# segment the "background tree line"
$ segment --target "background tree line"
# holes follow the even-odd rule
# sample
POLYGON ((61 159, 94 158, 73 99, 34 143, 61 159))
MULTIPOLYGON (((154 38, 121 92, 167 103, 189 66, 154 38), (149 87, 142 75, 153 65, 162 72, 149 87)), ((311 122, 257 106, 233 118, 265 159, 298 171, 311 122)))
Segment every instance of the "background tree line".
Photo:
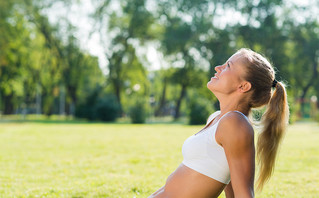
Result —
POLYGON ((80 47, 80 38, 74 36, 77 29, 68 18, 61 18, 57 24, 50 23, 46 11, 58 3, 67 7, 84 2, 79 1, 25 0, 0 1, 0 108, 2 115, 21 113, 50 115, 55 114, 66 114, 89 119, 111 121, 120 116, 130 115, 137 122, 143 122, 149 115, 162 116, 172 115, 176 119, 184 115, 190 115, 192 123, 201 123, 213 109, 218 108, 218 104, 206 87, 206 83, 214 73, 214 67, 222 63, 239 48, 247 47, 267 55, 278 71, 275 78, 287 82, 293 120, 299 117, 318 117, 319 80, 318 76, 319 50, 319 23, 316 13, 319 9, 319 4, 297 5, 281 0, 249 1, 181 0, 128 0, 117 0, 91 1, 95 11, 88 16, 95 23, 91 31, 99 35, 100 41, 107 64, 107 72, 103 73, 99 65, 98 59, 80 47), (159 59, 160 68, 150 70, 150 63, 147 57, 150 47, 155 48, 159 59))

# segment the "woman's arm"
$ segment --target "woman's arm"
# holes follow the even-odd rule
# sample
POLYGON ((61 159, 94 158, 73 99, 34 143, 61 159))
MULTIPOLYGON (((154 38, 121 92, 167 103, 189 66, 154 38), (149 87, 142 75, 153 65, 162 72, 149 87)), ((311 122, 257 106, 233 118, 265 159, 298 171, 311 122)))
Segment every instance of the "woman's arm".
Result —
POLYGON ((153 198, 154 197, 161 192, 164 191, 164 187, 166 186, 164 186, 162 187, 155 192, 151 195, 147 198, 153 198))
POLYGON ((227 185, 224 190, 226 197, 227 198, 234 198, 234 193, 232 187, 231 182, 228 184, 227 185))
POLYGON ((221 144, 225 151, 230 171, 231 181, 231 186, 235 197, 242 198, 249 198, 254 197, 254 183, 255 161, 254 134, 252 126, 249 124, 248 120, 240 114, 235 112, 231 112, 222 119, 219 124, 216 134, 216 138, 217 142, 221 144))

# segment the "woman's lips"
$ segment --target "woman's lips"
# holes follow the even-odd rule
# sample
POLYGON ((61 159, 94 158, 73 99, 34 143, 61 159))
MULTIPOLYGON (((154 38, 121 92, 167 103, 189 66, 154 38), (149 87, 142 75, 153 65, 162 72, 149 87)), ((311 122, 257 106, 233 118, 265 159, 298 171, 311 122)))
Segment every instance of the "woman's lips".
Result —
POLYGON ((218 79, 218 76, 216 74, 211 78, 213 79, 214 78, 218 79))

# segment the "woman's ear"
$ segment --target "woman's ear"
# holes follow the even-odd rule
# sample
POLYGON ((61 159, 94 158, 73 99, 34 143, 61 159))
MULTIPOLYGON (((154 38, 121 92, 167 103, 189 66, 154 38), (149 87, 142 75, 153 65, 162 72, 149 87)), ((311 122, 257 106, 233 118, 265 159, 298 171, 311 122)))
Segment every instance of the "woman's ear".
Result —
POLYGON ((239 87, 239 91, 242 93, 243 93, 247 92, 251 90, 251 83, 247 81, 245 81, 241 83, 239 87))

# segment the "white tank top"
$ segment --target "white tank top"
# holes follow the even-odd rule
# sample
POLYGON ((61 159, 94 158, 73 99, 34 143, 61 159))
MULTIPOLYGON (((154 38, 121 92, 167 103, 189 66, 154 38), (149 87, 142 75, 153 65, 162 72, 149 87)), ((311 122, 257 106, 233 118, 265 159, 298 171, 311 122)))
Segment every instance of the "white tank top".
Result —
MULTIPOLYGON (((184 143, 182 148, 182 152, 184 159, 182 163, 186 166, 198 172, 216 180, 227 185, 230 181, 230 173, 228 164, 225 152, 222 146, 217 143, 215 138, 216 130, 220 120, 227 114, 226 112, 214 125, 209 126, 198 133, 188 138, 184 143)), ((216 111, 216 112, 210 115, 206 125, 210 123, 216 116, 220 114, 220 111, 216 111)), ((240 112, 242 115, 245 115, 240 112)))

